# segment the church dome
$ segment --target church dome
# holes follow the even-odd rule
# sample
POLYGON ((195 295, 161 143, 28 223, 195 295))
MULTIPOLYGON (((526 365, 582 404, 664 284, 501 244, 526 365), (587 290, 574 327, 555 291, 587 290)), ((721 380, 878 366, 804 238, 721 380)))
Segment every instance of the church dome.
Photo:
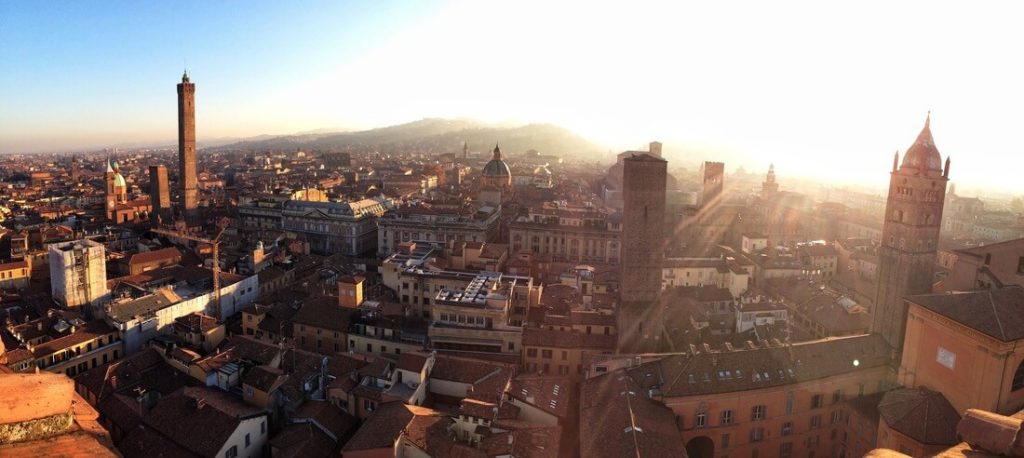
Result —
POLYGON ((941 156, 934 142, 930 129, 930 113, 924 127, 912 146, 906 152, 902 162, 901 169, 909 167, 924 172, 942 172, 941 156))
POLYGON ((510 169, 506 163, 502 159, 500 149, 496 143, 492 158, 483 168, 483 175, 489 177, 510 177, 511 175, 510 169))

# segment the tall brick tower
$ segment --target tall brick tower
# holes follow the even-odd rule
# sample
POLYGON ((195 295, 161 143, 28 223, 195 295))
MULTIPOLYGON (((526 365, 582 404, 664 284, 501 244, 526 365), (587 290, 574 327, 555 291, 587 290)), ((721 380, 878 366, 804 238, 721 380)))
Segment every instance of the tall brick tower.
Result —
POLYGON ((898 151, 893 162, 879 257, 878 281, 872 320, 872 332, 881 334, 893 349, 899 351, 902 347, 907 318, 907 307, 903 298, 908 295, 931 293, 946 189, 950 165, 948 157, 943 170, 941 157, 932 137, 929 114, 924 127, 914 143, 906 152, 900 165, 898 151))
POLYGON ((181 192, 180 197, 180 208, 188 226, 196 225, 198 220, 197 170, 196 161, 195 132, 195 106, 194 102, 195 86, 189 79, 186 71, 182 78, 182 82, 177 85, 178 101, 179 167, 181 192))
POLYGON ((620 304, 619 323, 620 350, 630 352, 650 346, 651 337, 658 327, 652 321, 662 285, 662 264, 664 253, 667 162, 646 152, 638 152, 623 159, 623 200, 622 257, 620 283, 620 304))
POLYGON ((149 167, 150 188, 149 193, 151 200, 152 212, 151 219, 154 225, 161 224, 171 224, 172 221, 167 169, 164 165, 153 165, 149 167))
POLYGON ((724 184, 724 163, 705 161, 702 167, 703 187, 701 201, 701 206, 704 207, 711 205, 717 204, 723 190, 724 184))

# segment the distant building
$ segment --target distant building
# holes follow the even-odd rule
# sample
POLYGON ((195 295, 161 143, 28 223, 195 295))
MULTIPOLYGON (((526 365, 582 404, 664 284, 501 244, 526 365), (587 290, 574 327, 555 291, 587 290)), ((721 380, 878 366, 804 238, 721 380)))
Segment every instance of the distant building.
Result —
MULTIPOLYGON (((522 343, 522 332, 521 321, 531 297, 532 279, 482 272, 473 277, 466 286, 459 288, 442 287, 430 301, 431 322, 428 333, 432 347, 437 349, 508 353, 520 354, 522 343), (522 310, 517 320, 517 309, 522 310)), ((433 290, 428 286, 427 291, 433 290)))
POLYGON ((258 278, 255 274, 247 277, 221 272, 220 277, 220 315, 216 314, 212 284, 212 272, 208 269, 195 267, 171 266, 145 272, 137 275, 119 278, 112 294, 114 298, 103 306, 100 314, 112 326, 120 330, 126 354, 140 350, 151 338, 172 333, 175 319, 197 312, 201 312, 223 321, 253 303, 259 291, 258 278))
POLYGON ((457 208, 440 208, 422 204, 399 207, 375 221, 378 227, 377 255, 383 257, 395 253, 401 244, 409 242, 446 242, 450 241, 461 242, 490 242, 499 234, 502 211, 500 206, 487 204, 478 206, 474 205, 457 208))
POLYGON ((703 189, 701 197, 701 207, 705 207, 719 203, 724 187, 724 163, 705 161, 702 166, 702 181, 703 189))
POLYGON ((22 260, 13 262, 0 264, 0 289, 15 289, 20 290, 28 287, 31 277, 31 268, 28 262, 22 260))
POLYGON ((523 327, 523 367, 527 373, 539 373, 566 376, 575 382, 583 378, 585 354, 614 354, 617 343, 615 314, 583 310, 573 310, 567 315, 546 315, 543 321, 537 326, 523 327))
POLYGON ((512 187, 512 174, 508 165, 503 161, 500 149, 497 144, 494 149, 492 158, 483 168, 480 178, 480 199, 484 202, 491 205, 500 205, 504 200, 508 198, 512 187))
POLYGON ((119 212, 119 207, 124 207, 127 202, 127 188, 125 180, 121 173, 119 165, 116 161, 111 165, 108 160, 107 169, 104 175, 105 185, 105 206, 107 219, 119 223, 132 219, 127 217, 134 215, 121 214, 125 212, 119 212))
POLYGON ((898 164, 898 153, 894 158, 879 257, 877 292, 874 304, 872 332, 881 334, 892 347, 898 350, 903 346, 907 312, 903 298, 908 295, 932 293, 946 185, 948 181, 950 161, 948 157, 943 171, 941 157, 932 137, 929 117, 914 144, 905 153, 902 164, 898 164))
POLYGON ((319 253, 330 254, 338 253, 350 256, 358 256, 374 253, 376 249, 377 235, 376 219, 385 213, 386 209, 381 202, 371 199, 365 199, 353 202, 315 202, 291 200, 283 204, 281 214, 281 229, 299 234, 309 242, 311 251, 319 253))
POLYGON ((762 185, 761 197, 765 199, 772 199, 779 190, 779 186, 776 180, 774 165, 770 164, 769 170, 766 176, 766 178, 762 185))
POLYGON ((344 152, 326 152, 322 154, 321 159, 325 167, 333 169, 340 168, 346 168, 351 166, 351 154, 344 152))
POLYGON ((1017 239, 994 244, 955 250, 955 261, 949 274, 943 281, 943 289, 949 291, 963 291, 967 290, 999 288, 1012 285, 1024 286, 1024 239, 1017 239))
POLYGON ((577 205, 562 201, 546 202, 539 206, 530 208, 526 214, 519 217, 509 224, 509 231, 513 254, 523 252, 552 255, 554 259, 572 262, 595 262, 617 264, 621 259, 621 241, 622 227, 621 214, 610 214, 604 209, 588 203, 577 205))
POLYGON ((48 249, 52 296, 55 302, 66 308, 72 308, 96 304, 110 295, 107 286, 105 249, 102 244, 86 239, 75 241, 51 244, 48 249))

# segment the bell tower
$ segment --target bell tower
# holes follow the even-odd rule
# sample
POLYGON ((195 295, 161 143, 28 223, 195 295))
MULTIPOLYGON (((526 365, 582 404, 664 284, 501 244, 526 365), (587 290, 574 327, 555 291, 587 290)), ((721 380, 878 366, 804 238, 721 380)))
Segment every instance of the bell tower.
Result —
POLYGON ((932 137, 929 114, 924 127, 913 144, 906 152, 901 164, 897 153, 893 163, 879 254, 878 282, 872 317, 872 332, 881 334, 892 348, 898 351, 902 348, 907 316, 905 296, 931 293, 944 203, 950 165, 948 157, 943 168, 941 157, 932 137))

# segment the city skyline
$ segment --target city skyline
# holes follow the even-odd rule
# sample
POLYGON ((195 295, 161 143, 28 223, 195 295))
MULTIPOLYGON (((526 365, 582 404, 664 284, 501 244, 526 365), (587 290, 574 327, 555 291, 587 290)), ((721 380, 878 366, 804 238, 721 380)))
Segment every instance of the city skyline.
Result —
POLYGON ((16 64, 0 75, 0 93, 7 102, 0 112, 0 153, 70 151, 134 142, 166 141, 174 137, 174 108, 166 97, 167 84, 187 66, 198 86, 197 139, 289 134, 320 129, 355 130, 397 124, 427 117, 470 117, 489 122, 549 122, 569 129, 615 151, 657 138, 699 161, 724 156, 752 171, 773 163, 786 175, 882 185, 886 177, 876 174, 894 150, 906 150, 905 132, 918 129, 926 111, 933 110, 937 141, 959 167, 958 183, 1012 192, 1013 171, 1024 167, 1024 155, 1012 154, 1012 131, 1023 120, 1015 108, 1024 102, 1024 94, 1012 89, 1024 72, 1009 56, 1023 33, 1010 24, 1012 9, 993 4, 965 12, 945 3, 867 4, 841 11, 825 10, 815 4, 739 5, 750 14, 733 16, 734 5, 643 5, 628 9, 562 4, 551 6, 448 2, 432 6, 393 2, 371 6, 327 3, 314 7, 262 4, 240 11, 223 5, 137 6, 67 4, 57 11, 32 5, 6 5, 12 26, 0 32, 0 57, 16 64), (994 170, 984 166, 994 159, 1007 165, 994 170), (558 32, 572 22, 572 35, 558 32))
POLYGON ((1020 456, 1024 417, 1024 249, 1024 202, 1010 128, 984 135, 1018 116, 1012 109, 977 112, 973 107, 1014 103, 1015 93, 989 75, 945 72, 967 58, 993 69, 1015 65, 980 55, 971 32, 915 36, 952 10, 921 10, 905 36, 867 36, 864 26, 903 20, 910 10, 874 17, 875 8, 799 7, 822 22, 785 17, 788 6, 520 6, 455 2, 433 5, 255 5, 243 12, 208 4, 143 5, 120 17, 118 4, 17 17, 0 38, 0 58, 18 62, 0 86, 0 247, 0 401, 0 456, 396 457, 630 458, 1020 456), (77 142, 77 132, 112 143, 68 151, 2 154, 8 141, 77 142), (863 69, 888 59, 911 66, 889 82, 863 69), (175 52, 202 56, 196 67, 165 69, 175 52), (269 126, 306 134, 245 137, 269 126), (486 73, 476 71, 485 58, 455 63, 463 55, 496 57, 486 73), (988 78, 982 91, 955 86, 988 78), (314 125, 350 122, 332 134, 314 125), (162 133, 175 119, 177 143, 162 133), (235 131, 246 141, 214 140, 235 131), (10 41, 30 30, 34 40, 10 41))

